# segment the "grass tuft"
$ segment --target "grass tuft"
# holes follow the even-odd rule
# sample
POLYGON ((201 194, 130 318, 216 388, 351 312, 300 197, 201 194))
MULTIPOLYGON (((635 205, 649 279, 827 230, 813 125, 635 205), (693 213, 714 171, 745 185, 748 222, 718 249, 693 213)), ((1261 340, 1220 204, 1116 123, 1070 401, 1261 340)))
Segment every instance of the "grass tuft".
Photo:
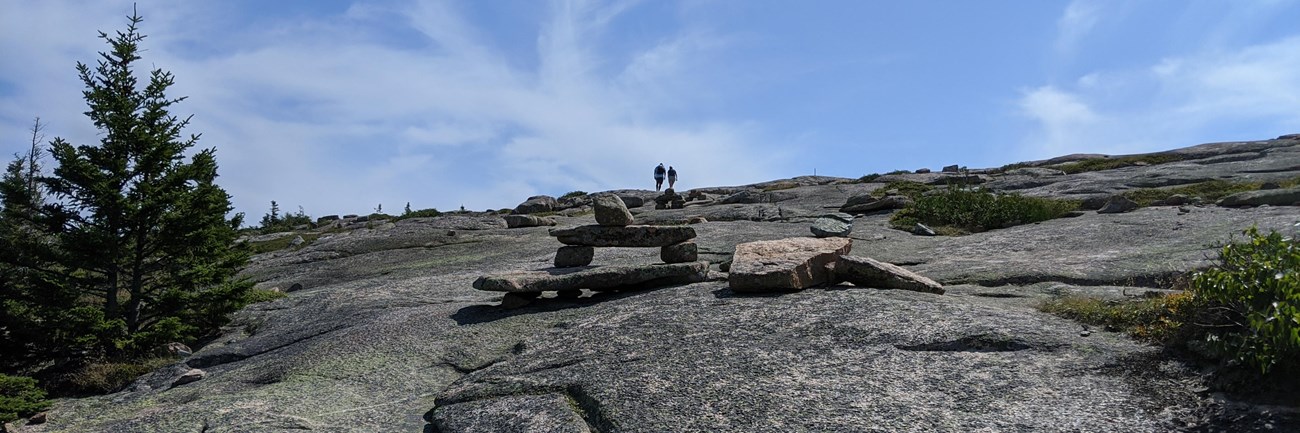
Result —
POLYGON ((1150 155, 1144 155, 1124 157, 1090 159, 1061 165, 1056 167, 1068 174, 1106 170, 1138 165, 1144 163, 1154 165, 1180 161, 1185 158, 1175 154, 1152 154, 1150 155))

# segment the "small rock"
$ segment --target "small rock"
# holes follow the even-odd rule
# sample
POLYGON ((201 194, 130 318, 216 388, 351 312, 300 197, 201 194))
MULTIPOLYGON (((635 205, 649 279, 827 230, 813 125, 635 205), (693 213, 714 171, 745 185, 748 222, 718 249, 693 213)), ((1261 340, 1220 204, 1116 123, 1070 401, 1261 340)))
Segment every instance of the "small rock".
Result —
POLYGON ((1091 332, 1087 330, 1082 330, 1079 335, 1082 337, 1087 337, 1091 335, 1091 332))
POLYGON ((918 174, 924 174, 929 173, 932 171, 930 169, 926 168, 922 168, 915 170, 914 174, 915 173, 918 174))
POLYGON ((928 293, 943 294, 944 290, 940 284, 926 277, 892 264, 878 261, 867 257, 849 256, 841 256, 835 268, 836 278, 852 283, 857 286, 908 290, 928 293))
POLYGON ((920 223, 916 223, 911 232, 914 234, 924 236, 935 236, 938 234, 926 225, 920 223))
POLYGON ((452 237, 456 236, 456 231, 452 230, 448 230, 445 236, 452 237))
POLYGON ((841 212, 856 214, 866 213, 883 210, 897 209, 901 209, 913 203, 909 197, 900 195, 890 195, 873 201, 849 205, 848 203, 841 208, 841 212))
POLYGON ((300 283, 294 283, 286 290, 286 294, 288 292, 292 292, 300 290, 301 290, 305 287, 300 283))
POLYGON ((165 353, 166 353, 174 357, 182 358, 190 356, 193 352, 191 348, 179 342, 172 342, 164 346, 165 353))
POLYGON ((696 242, 687 241, 680 243, 661 247, 661 251, 660 255, 661 259, 664 263, 684 263, 698 261, 698 251, 696 242))
POLYGON ((506 215, 502 217, 506 222, 508 228, 519 228, 545 226, 555 226, 557 222, 553 219, 548 217, 541 217, 530 215, 519 215, 506 215))
POLYGON ((554 267, 561 268, 587 266, 593 261, 595 248, 590 246, 562 246, 557 251, 554 261, 554 267))
POLYGON ((1179 214, 1183 214, 1190 213, 1190 209, 1188 207, 1184 206, 1179 206, 1178 209, 1179 214))
POLYGON ((852 226, 851 221, 847 222, 840 218, 829 216, 822 216, 813 222, 809 229, 817 238, 838 237, 848 237, 852 230, 852 226))
POLYGON ((597 223, 602 226, 626 226, 633 223, 633 217, 625 204, 618 196, 611 194, 603 194, 593 197, 593 205, 595 209, 595 219, 597 223))
POLYGON ((507 309, 512 309, 521 308, 530 305, 537 296, 537 293, 504 293, 500 307, 507 309))
POLYGON ((1264 182, 1259 186, 1259 190, 1267 190, 1280 189, 1281 185, 1276 182, 1264 182))
POLYGON ((1096 212, 1102 214, 1119 213, 1128 212, 1136 209, 1140 206, 1131 200, 1121 195, 1114 195, 1096 212))
POLYGON ((302 236, 296 236, 290 243, 291 246, 296 247, 300 246, 301 245, 306 242, 302 236))
POLYGON ((1158 206, 1181 206, 1189 203, 1189 197, 1185 195, 1180 194, 1176 194, 1170 196, 1163 200, 1162 200, 1152 204, 1158 206))
POLYGON ((190 369, 174 381, 171 386, 175 387, 202 380, 206 375, 205 371, 198 369, 190 369))
POLYGON ((27 423, 29 425, 44 424, 47 420, 47 412, 40 412, 28 418, 27 423))
POLYGON ((701 216, 694 216, 696 217, 692 217, 688 220, 688 224, 698 224, 707 223, 708 221, 707 219, 701 216))

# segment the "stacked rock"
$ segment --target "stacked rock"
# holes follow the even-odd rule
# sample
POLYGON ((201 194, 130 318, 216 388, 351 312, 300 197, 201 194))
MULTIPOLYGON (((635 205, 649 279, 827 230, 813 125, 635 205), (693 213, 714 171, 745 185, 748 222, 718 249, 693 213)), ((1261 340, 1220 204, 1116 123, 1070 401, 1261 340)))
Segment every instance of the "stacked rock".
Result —
POLYGON ((593 261, 595 247, 661 247, 661 261, 667 263, 686 263, 698 260, 697 246, 693 241, 695 234, 694 228, 684 226, 645 226, 633 225, 634 218, 620 197, 610 194, 603 194, 593 197, 593 203, 597 225, 580 226, 568 229, 554 229, 549 233, 566 246, 558 248, 554 264, 558 268, 585 266, 593 261))

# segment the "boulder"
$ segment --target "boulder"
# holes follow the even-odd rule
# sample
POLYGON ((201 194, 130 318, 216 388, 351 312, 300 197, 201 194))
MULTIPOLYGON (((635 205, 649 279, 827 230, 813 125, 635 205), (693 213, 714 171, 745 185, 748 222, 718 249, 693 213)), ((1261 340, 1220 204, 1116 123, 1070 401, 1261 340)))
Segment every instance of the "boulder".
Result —
POLYGON ((1294 187, 1290 188, 1266 190, 1249 191, 1233 194, 1223 198, 1218 202, 1218 206, 1229 207, 1254 206, 1268 205, 1275 206, 1291 206, 1300 204, 1300 187, 1294 187))
POLYGON ((661 260, 666 263, 680 263, 693 262, 698 260, 698 250, 695 242, 689 241, 662 247, 661 246, 660 256, 661 260))
POLYGON ((585 266, 589 265, 593 261, 594 255, 594 247, 588 246, 563 246, 558 249, 554 261, 554 266, 558 268, 585 266))
POLYGON ((556 210, 559 210, 582 207, 592 204, 592 198, 588 195, 580 195, 576 196, 562 197, 557 200, 556 210))
POLYGON ((851 256, 841 256, 835 267, 835 276, 838 280, 847 281, 857 286, 909 290, 930 293, 943 294, 944 290, 940 284, 928 278, 892 264, 878 261, 867 257, 851 256))
POLYGON ((1121 195, 1114 195, 1096 212, 1100 214, 1119 213, 1128 212, 1136 209, 1140 206, 1131 200, 1121 195))
POLYGON ((473 287, 478 290, 514 293, 538 293, 542 292, 581 289, 604 291, 628 288, 643 288, 692 283, 703 281, 707 278, 709 261, 697 261, 689 263, 599 266, 595 267, 556 268, 531 271, 520 271, 501 274, 482 276, 473 283, 473 287))
POLYGON ((290 246, 296 247, 300 246, 306 242, 302 236, 297 236, 290 242, 290 246))
POLYGON ((750 242, 737 244, 729 272, 729 286, 735 292, 763 292, 796 290, 831 283, 831 271, 827 269, 840 255, 849 253, 852 240, 845 238, 788 238, 778 240, 750 242))
POLYGON ((339 215, 328 215, 320 217, 316 221, 318 225, 328 222, 336 221, 340 219, 339 215))
POLYGON ((512 212, 515 214, 525 214, 554 211, 558 206, 558 202, 554 197, 543 195, 530 197, 524 202, 516 206, 512 212))
POLYGON ((555 226, 557 222, 553 219, 548 217, 541 217, 530 215, 504 215, 503 218, 507 224, 507 228, 519 228, 545 226, 555 226))
POLYGON ((915 170, 914 173, 919 174, 924 174, 931 173, 931 170, 928 168, 922 168, 915 170))
POLYGON ((619 197, 624 203, 627 208, 635 208, 640 207, 644 205, 644 200, 642 197, 629 195, 620 195, 619 197))
POLYGON ((500 307, 507 309, 512 309, 521 308, 530 305, 538 297, 539 293, 507 293, 503 295, 500 307))
POLYGON ((693 228, 685 226, 633 226, 613 227, 594 225, 589 225, 565 229, 551 229, 550 234, 556 237, 558 241, 567 245, 581 245, 599 247, 661 247, 675 244, 695 238, 696 234, 693 228))
POLYGON ((956 173, 960 170, 960 166, 958 165, 950 165, 948 166, 944 166, 941 171, 941 172, 946 173, 956 173))
POLYGON ((1157 201, 1151 204, 1154 206, 1181 206, 1190 203, 1190 200, 1188 196, 1180 194, 1176 194, 1168 197, 1162 200, 1157 201))
POLYGON ((595 209, 595 219, 597 223, 602 226, 626 226, 633 223, 633 217, 623 201, 618 196, 610 194, 602 194, 594 197, 592 201, 595 209))
POLYGON ((909 197, 900 195, 891 195, 873 201, 851 205, 847 204, 841 208, 841 212, 858 214, 884 210, 901 209, 913 203, 909 197))
POLYGON ((810 231, 818 238, 835 237, 848 237, 852 230, 852 219, 850 216, 847 221, 843 217, 828 215, 817 218, 810 227, 810 231))
POLYGON ((174 387, 183 385, 201 380, 206 376, 206 373, 200 369, 193 368, 187 371, 174 381, 171 386, 174 387))

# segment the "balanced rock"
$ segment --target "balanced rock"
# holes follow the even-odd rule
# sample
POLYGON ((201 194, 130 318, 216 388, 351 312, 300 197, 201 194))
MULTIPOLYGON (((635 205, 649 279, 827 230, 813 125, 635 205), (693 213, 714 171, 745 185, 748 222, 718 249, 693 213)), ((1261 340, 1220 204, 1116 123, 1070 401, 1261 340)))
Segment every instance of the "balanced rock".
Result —
POLYGON ((1140 206, 1135 202, 1121 195, 1114 195, 1096 212, 1101 214, 1116 213, 1121 213, 1131 211, 1136 209, 1140 206))
POLYGON ((524 202, 516 206, 512 213, 519 214, 525 214, 554 211, 558 206, 558 202, 554 197, 543 195, 530 197, 524 202))
POLYGON ((656 205, 656 209, 679 209, 683 207, 685 202, 685 198, 677 194, 673 188, 667 188, 663 194, 655 198, 656 205))
POLYGON ((595 219, 597 223, 602 226, 626 226, 633 223, 633 217, 621 198, 615 195, 609 194, 602 194, 594 197, 593 201, 593 205, 595 209, 595 219))
POLYGON ((602 291, 629 288, 643 288, 692 283, 703 281, 707 278, 709 261, 697 261, 688 263, 637 265, 620 265, 589 267, 558 268, 530 271, 521 271, 480 277, 473 283, 473 287, 478 290, 514 293, 536 293, 548 291, 583 289, 602 291))
POLYGON ((840 280, 847 281, 861 287, 868 287, 898 289, 940 294, 944 293, 942 286, 933 280, 892 264, 878 261, 867 257, 849 256, 841 256, 835 268, 836 278, 840 280))
POLYGON ((693 228, 686 226, 633 226, 613 227, 594 225, 589 225, 565 229, 551 229, 550 234, 556 237, 558 241, 567 245, 579 245, 599 247, 661 247, 680 243, 695 238, 696 234, 693 228))
POLYGON ((778 240, 749 242, 737 244, 729 272, 729 287, 736 292, 761 292, 797 290, 831 283, 831 271, 827 269, 836 261, 838 256, 849 252, 851 248, 851 239, 838 238, 790 238, 778 240))
POLYGON ((1230 207, 1272 205, 1270 206, 1290 206, 1300 204, 1300 187, 1295 187, 1291 188, 1249 191, 1233 194, 1225 197, 1217 203, 1219 206, 1230 207))
POLYGON ((883 210, 900 209, 908 206, 913 202, 909 197, 900 195, 891 195, 873 201, 851 205, 847 204, 841 208, 842 212, 859 214, 883 210))
POLYGON ((506 222, 508 228, 519 228, 545 226, 556 226, 556 221, 549 217, 541 217, 530 215, 505 215, 502 217, 506 222))
POLYGON ((662 247, 660 254, 661 260, 665 263, 680 263, 693 262, 698 260, 698 248, 695 242, 689 241, 662 247))
POLYGON ((831 214, 817 218, 810 227, 810 231, 818 238, 835 237, 848 237, 852 230, 852 217, 845 214, 831 214))
POLYGON ((563 246, 558 249, 554 261, 554 266, 558 268, 576 267, 589 265, 593 261, 594 255, 594 247, 588 246, 563 246))

